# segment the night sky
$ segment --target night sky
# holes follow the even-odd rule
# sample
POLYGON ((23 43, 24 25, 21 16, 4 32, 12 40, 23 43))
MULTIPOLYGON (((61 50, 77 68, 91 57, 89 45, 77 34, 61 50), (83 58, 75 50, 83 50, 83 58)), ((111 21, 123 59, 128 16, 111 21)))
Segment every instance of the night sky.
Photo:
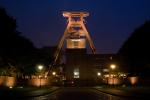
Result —
POLYGON ((65 29, 66 25, 67 25, 66 18, 63 17, 62 14, 63 11, 86 11, 90 13, 90 16, 86 18, 86 25, 93 41, 98 52, 99 53, 116 53, 119 49, 123 43, 131 34, 134 30, 136 28, 143 24, 146 20, 150 20, 150 0, 0 0, 0 6, 4 7, 8 13, 10 15, 17 19, 18 26, 18 30, 23 33, 23 35, 30 39, 35 45, 36 47, 51 46, 58 44, 58 42, 65 29))

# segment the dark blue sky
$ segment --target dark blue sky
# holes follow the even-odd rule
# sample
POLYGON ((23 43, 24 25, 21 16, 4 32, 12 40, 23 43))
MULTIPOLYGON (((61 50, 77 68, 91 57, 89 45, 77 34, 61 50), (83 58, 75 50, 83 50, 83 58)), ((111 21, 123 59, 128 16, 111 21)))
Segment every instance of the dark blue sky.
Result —
POLYGON ((119 49, 123 43, 130 35, 134 30, 136 28, 142 24, 147 20, 150 20, 150 0, 0 0, 0 6, 2 6, 6 8, 7 12, 15 18, 17 19, 18 26, 18 30, 22 32, 24 36, 28 37, 37 47, 56 45, 58 42, 60 37, 63 33, 65 29, 66 25, 66 20, 62 15, 62 11, 86 11, 90 13, 90 16, 86 18, 86 25, 90 33, 99 54, 100 53, 116 53, 119 49))

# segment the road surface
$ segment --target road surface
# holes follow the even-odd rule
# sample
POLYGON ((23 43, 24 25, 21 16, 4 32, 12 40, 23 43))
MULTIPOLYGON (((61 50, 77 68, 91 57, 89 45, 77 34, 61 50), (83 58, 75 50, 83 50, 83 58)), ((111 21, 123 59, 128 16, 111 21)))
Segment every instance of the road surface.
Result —
POLYGON ((101 92, 92 88, 84 87, 63 87, 65 88, 60 88, 60 89, 54 92, 47 95, 36 97, 28 98, 28 100, 136 100, 138 99, 131 98, 127 98, 123 97, 115 96, 101 92))

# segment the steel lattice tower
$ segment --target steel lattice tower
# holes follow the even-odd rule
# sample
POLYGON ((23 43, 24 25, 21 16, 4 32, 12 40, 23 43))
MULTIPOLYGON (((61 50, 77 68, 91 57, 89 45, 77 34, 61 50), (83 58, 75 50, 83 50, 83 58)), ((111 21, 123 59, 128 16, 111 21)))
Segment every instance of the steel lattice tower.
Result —
POLYGON ((85 44, 86 45, 85 41, 86 42, 85 40, 87 39, 91 49, 92 49, 92 53, 95 54, 96 52, 96 50, 92 40, 89 33, 86 28, 84 22, 85 22, 84 17, 90 16, 89 15, 89 13, 87 12, 63 12, 63 16, 68 18, 68 23, 64 33, 62 37, 61 38, 56 51, 55 54, 55 58, 54 62, 55 64, 57 60, 59 55, 60 51, 62 48, 64 44, 66 38, 68 40, 67 43, 67 48, 73 49, 74 48, 86 48, 85 44), (80 44, 78 45, 76 47, 76 44, 80 44))
POLYGON ((69 19, 68 20, 67 26, 64 33, 61 38, 57 47, 57 49, 54 55, 54 60, 53 65, 55 65, 59 56, 61 49, 62 49, 66 39, 67 44, 66 44, 68 49, 79 49, 86 48, 86 40, 87 40, 91 49, 93 54, 96 54, 96 50, 92 40, 88 31, 87 32, 87 28, 85 26, 85 22, 84 17, 90 16, 88 12, 63 12, 63 16, 69 19))

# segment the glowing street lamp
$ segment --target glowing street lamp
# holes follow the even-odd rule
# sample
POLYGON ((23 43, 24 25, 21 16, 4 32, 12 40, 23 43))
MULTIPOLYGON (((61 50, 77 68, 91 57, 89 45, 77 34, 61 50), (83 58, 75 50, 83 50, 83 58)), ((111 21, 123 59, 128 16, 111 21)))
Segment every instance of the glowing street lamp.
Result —
POLYGON ((52 76, 53 74, 55 77, 56 73, 57 72, 52 72, 52 76))
MULTIPOLYGON (((43 68, 43 65, 38 65, 38 70, 41 72, 43 68)), ((40 88, 41 86, 41 76, 39 77, 40 79, 40 88)))
POLYGON ((116 65, 115 64, 111 64, 110 67, 113 71, 116 67, 116 65))
POLYGON ((43 69, 43 65, 39 65, 38 68, 40 71, 43 69))
POLYGON ((97 76, 101 76, 101 73, 99 72, 97 72, 97 76))
MULTIPOLYGON (((111 64, 110 67, 112 70, 116 69, 116 65, 115 64, 111 64)), ((114 85, 114 74, 112 72, 113 83, 114 85)))

